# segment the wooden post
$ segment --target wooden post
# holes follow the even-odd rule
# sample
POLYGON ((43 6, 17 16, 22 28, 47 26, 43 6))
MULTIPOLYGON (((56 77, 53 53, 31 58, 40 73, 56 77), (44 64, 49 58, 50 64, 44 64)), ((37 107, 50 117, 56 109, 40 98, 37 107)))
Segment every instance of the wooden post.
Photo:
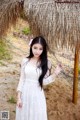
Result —
POLYGON ((79 44, 78 41, 75 49, 75 54, 74 67, 74 75, 73 88, 73 103, 76 104, 77 104, 78 92, 78 75, 79 61, 79 44))

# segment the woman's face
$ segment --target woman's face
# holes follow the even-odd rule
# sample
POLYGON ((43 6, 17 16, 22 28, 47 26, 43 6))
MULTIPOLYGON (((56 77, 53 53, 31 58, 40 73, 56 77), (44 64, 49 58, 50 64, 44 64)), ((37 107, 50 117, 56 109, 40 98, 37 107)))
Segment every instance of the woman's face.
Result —
POLYGON ((32 50, 34 57, 38 57, 37 58, 42 54, 43 50, 43 46, 41 44, 37 43, 32 46, 32 50))

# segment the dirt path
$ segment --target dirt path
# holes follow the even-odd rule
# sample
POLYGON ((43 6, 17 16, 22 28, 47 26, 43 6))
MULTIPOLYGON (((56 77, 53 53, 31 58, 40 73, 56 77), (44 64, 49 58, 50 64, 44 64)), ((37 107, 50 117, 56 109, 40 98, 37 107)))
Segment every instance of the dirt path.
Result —
MULTIPOLYGON (((10 120, 15 120, 15 116, 16 102, 16 90, 19 79, 20 71, 20 65, 21 61, 24 56, 28 55, 29 48, 28 43, 28 37, 25 38, 25 36, 22 38, 14 36, 13 31, 15 34, 15 30, 13 29, 11 29, 11 30, 8 34, 7 38, 6 38, 11 45, 11 48, 10 48, 12 56, 13 56, 12 60, 7 62, 8 61, 2 61, 4 64, 4 66, 0 66, 0 111, 1 111, 5 110, 10 112, 10 120)), ((46 96, 47 102, 48 116, 49 120, 80 120, 80 91, 78 97, 78 101, 77 105, 74 105, 72 102, 72 79, 73 81, 72 77, 67 76, 67 77, 62 74, 57 77, 55 82, 47 86, 44 86, 44 88, 46 96)), ((60 54, 58 55, 57 53, 56 57, 63 63, 70 68, 71 71, 72 69, 73 63, 73 59, 70 59, 70 60, 64 57, 64 58, 63 61, 60 54)), ((24 22, 21 20, 20 20, 17 26, 17 30, 18 28, 19 30, 25 27, 26 22, 24 22)), ((53 65, 53 70, 55 65, 56 67, 56 60, 52 55, 48 54, 49 58, 51 61, 53 65)), ((67 68, 67 72, 65 68, 66 73, 70 75, 73 75, 71 74, 70 74, 67 68)), ((64 56, 64 54, 62 55, 64 56)))

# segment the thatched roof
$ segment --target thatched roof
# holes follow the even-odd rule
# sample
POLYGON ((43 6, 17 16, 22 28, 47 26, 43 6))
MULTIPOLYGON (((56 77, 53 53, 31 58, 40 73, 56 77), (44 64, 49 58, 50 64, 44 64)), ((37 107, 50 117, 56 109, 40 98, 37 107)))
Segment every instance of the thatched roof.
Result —
POLYGON ((6 32, 10 25, 11 24, 15 24, 16 21, 20 14, 20 13, 22 10, 23 9, 21 4, 21 0, 0 0, 0 37, 6 32))
POLYGON ((2 35, 7 29, 11 23, 13 24, 16 20, 16 19, 20 14, 23 6, 25 15, 30 25, 32 32, 34 36, 41 35, 43 35, 46 39, 52 51, 55 46, 61 45, 61 46, 65 45, 67 47, 73 48, 76 44, 77 40, 80 42, 80 6, 80 2, 79 0, 3 0, 1 1, 0 2, 0 35, 2 35), (24 1, 24 6, 21 3, 21 1, 24 1), (68 3, 70 2, 69 1, 74 2, 76 3, 68 3), (63 3, 64 1, 68 1, 69 2, 63 3), (58 2, 62 2, 62 3, 56 3, 58 2), (58 1, 56 2, 54 1, 58 1))
POLYGON ((78 40, 80 41, 80 9, 80 2, 79 0, 56 0, 57 1, 56 3, 55 1, 55 0, 29 0, 25 0, 24 3, 24 11, 31 28, 34 35, 35 36, 40 34, 44 36, 47 40, 48 44, 49 44, 51 49, 53 50, 54 47, 58 45, 64 46, 62 45, 64 45, 69 47, 69 45, 71 49, 72 48, 76 45, 76 41, 78 40), (63 2, 65 3, 57 3, 57 2, 63 2), (66 4, 65 2, 66 1, 66 4))

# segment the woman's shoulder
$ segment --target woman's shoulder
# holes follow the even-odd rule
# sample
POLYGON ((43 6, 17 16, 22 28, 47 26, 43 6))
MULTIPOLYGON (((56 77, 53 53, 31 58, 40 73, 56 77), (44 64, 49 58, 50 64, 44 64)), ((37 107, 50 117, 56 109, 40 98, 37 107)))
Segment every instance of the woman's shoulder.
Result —
POLYGON ((22 59, 21 64, 23 65, 25 62, 29 60, 29 58, 25 57, 23 58, 22 59))

